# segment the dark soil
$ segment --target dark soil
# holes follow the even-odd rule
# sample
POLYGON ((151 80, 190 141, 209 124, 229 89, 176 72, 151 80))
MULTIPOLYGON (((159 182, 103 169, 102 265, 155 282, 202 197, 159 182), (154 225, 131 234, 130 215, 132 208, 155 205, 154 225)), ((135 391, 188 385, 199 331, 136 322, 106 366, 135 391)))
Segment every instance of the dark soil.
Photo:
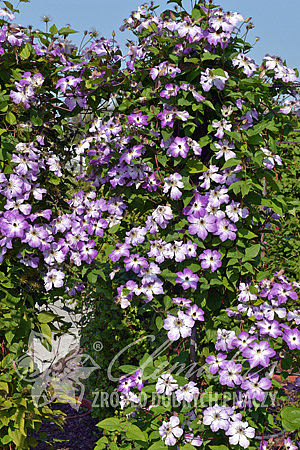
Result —
POLYGON ((93 450, 97 441, 101 436, 99 428, 95 426, 100 420, 93 418, 90 411, 86 408, 80 408, 78 412, 68 404, 55 404, 51 409, 60 410, 66 414, 66 417, 63 430, 53 424, 46 422, 42 425, 38 433, 34 434, 34 436, 38 441, 38 445, 31 450, 93 450))

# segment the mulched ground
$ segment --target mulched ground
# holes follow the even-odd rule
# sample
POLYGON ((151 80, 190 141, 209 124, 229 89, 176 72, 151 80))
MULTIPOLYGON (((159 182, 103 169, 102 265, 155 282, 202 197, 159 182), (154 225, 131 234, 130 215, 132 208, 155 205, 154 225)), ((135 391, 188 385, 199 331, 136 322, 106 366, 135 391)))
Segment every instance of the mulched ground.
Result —
POLYGON ((40 441, 37 446, 31 450, 93 450, 98 439, 101 437, 99 429, 96 425, 100 420, 93 418, 90 411, 86 408, 80 408, 78 412, 68 404, 55 404, 52 409, 58 409, 64 412, 67 416, 65 423, 64 430, 59 429, 56 425, 47 422, 41 425, 40 432, 33 436, 40 441), (39 440, 45 432, 47 436, 47 442, 43 442, 39 440))

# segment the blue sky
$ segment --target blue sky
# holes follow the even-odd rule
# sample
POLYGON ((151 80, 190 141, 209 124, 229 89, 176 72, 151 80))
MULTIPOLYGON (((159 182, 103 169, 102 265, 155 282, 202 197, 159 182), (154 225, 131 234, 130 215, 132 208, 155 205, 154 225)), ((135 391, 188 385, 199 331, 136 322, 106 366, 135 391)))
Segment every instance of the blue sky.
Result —
MULTIPOLYGON (((16 22, 26 25, 32 24, 35 28, 44 28, 40 17, 47 14, 52 18, 52 22, 60 27, 69 23, 72 28, 81 31, 77 35, 73 35, 73 40, 78 43, 82 32, 93 28, 106 37, 110 37, 113 29, 116 33, 116 38, 123 48, 127 39, 132 37, 129 32, 121 33, 119 28, 124 18, 128 17, 131 11, 135 9, 146 1, 140 0, 31 0, 30 3, 20 3, 20 13, 16 22)), ((252 52, 253 56, 259 64, 266 53, 280 56, 286 59, 288 65, 293 68, 300 68, 300 32, 299 28, 300 20, 300 0, 219 0, 219 4, 226 10, 238 11, 245 17, 251 17, 255 27, 251 32, 249 41, 254 43, 256 36, 260 38, 252 52)), ((167 0, 156 0, 155 4, 161 4, 159 12, 167 8, 167 0)), ((191 0, 182 0, 186 10, 190 10, 191 0)))

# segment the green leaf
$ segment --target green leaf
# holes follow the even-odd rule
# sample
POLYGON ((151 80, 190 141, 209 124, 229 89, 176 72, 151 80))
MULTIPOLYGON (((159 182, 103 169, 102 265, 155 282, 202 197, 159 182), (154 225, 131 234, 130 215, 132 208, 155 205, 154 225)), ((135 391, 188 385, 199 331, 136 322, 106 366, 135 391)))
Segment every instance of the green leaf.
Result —
POLYGON ((3 2, 9 10, 14 11, 14 7, 13 7, 12 3, 6 0, 3 0, 3 2))
POLYGON ((286 354, 283 360, 282 358, 280 363, 282 370, 289 370, 292 366, 293 362, 293 358, 292 355, 286 354))
POLYGON ((50 28, 49 30, 52 35, 56 34, 57 32, 58 34, 58 30, 55 24, 53 24, 50 28))
POLYGON ((3 444, 7 444, 11 442, 12 440, 13 439, 9 436, 7 435, 3 437, 1 441, 3 444))
POLYGON ((209 52, 204 52, 201 59, 203 60, 201 61, 210 60, 214 60, 221 57, 217 54, 213 54, 209 52))
POLYGON ((227 131, 226 132, 226 136, 227 134, 230 138, 239 142, 242 142, 243 139, 240 133, 236 131, 231 131, 233 132, 227 131))
POLYGON ((14 333, 10 330, 5 333, 5 337, 9 345, 10 345, 14 337, 14 333))
POLYGON ((264 271, 260 271, 256 276, 256 280, 259 281, 264 280, 262 279, 268 278, 269 274, 269 272, 264 271))
POLYGON ((191 270, 195 273, 199 271, 200 269, 201 271, 201 265, 194 263, 190 264, 186 267, 191 270))
POLYGON ((283 217, 283 213, 282 206, 284 206, 284 202, 280 202, 279 200, 275 199, 271 200, 265 199, 263 198, 261 202, 262 205, 270 207, 274 212, 282 217, 283 217))
POLYGON ((166 309, 170 309, 173 305, 174 307, 174 304, 171 298, 172 297, 166 296, 165 296, 163 300, 164 300, 164 305, 166 309))
POLYGON ((199 173, 208 170, 208 168, 203 164, 201 160, 194 160, 192 159, 187 162, 186 166, 190 174, 191 173, 199 173))
POLYGON ((194 20, 198 20, 202 15, 202 11, 199 7, 195 7, 192 11, 192 17, 194 20))
POLYGON ((25 426, 25 411, 22 407, 22 409, 17 409, 17 411, 15 415, 13 416, 15 424, 17 425, 18 431, 20 431, 23 436, 26 436, 26 433, 24 428, 25 426))
POLYGON ((98 423, 97 426, 104 429, 108 431, 113 431, 120 430, 121 428, 121 423, 120 419, 116 418, 107 418, 98 423))
POLYGON ((53 129, 55 129, 60 136, 61 137, 63 137, 63 131, 61 127, 62 126, 56 125, 55 126, 54 124, 53 129))
POLYGON ((242 270, 242 274, 244 275, 248 273, 246 272, 249 272, 253 274, 255 273, 253 268, 251 264, 248 262, 247 262, 243 265, 242 270))
POLYGON ((240 159, 232 158, 228 160, 227 160, 222 167, 222 169, 224 169, 228 167, 233 167, 237 165, 242 163, 242 161, 240 159))
POLYGON ((54 176, 49 179, 49 183, 50 183, 54 185, 59 185, 61 180, 60 179, 59 177, 54 176))
POLYGON ((183 204, 184 202, 184 207, 186 207, 190 202, 194 196, 194 192, 190 193, 188 193, 188 195, 184 197, 183 204))
POLYGON ((165 269, 161 272, 161 276, 165 279, 170 282, 174 285, 176 284, 176 281, 177 277, 176 273, 172 273, 169 269, 165 269))
POLYGON ((22 50, 21 49, 20 55, 22 59, 28 59, 30 56, 31 52, 31 48, 29 44, 27 42, 22 50))
POLYGON ((24 442, 25 437, 24 437, 20 431, 15 429, 15 430, 8 429, 8 433, 9 435, 12 439, 14 443, 17 447, 18 448, 22 448, 22 445, 24 442))
POLYGON ((30 120, 34 126, 41 126, 43 124, 43 120, 38 114, 32 113, 30 116, 30 120))
POLYGON ((163 140, 166 142, 173 134, 173 129, 168 131, 166 130, 162 130, 161 135, 162 133, 163 140))
POLYGON ((210 446, 209 448, 212 450, 228 450, 228 447, 224 445, 220 445, 218 446, 210 446))
POLYGON ((248 239, 253 239, 257 237, 258 236, 251 231, 247 229, 243 228, 242 227, 239 231, 239 236, 240 234, 243 238, 248 239))
POLYGON ((177 103, 178 105, 183 106, 189 106, 191 105, 191 101, 188 100, 183 98, 180 98, 177 103))
POLYGON ((213 69, 212 72, 214 75, 225 77, 226 77, 226 75, 223 69, 219 68, 216 69, 213 69))
POLYGON ((163 326, 164 321, 163 320, 159 315, 156 319, 156 325, 159 331, 163 326))
POLYGON ((168 448, 162 441, 158 441, 156 442, 149 447, 148 450, 163 450, 168 448))
POLYGON ((182 0, 167 0, 167 4, 174 3, 180 6, 182 6, 182 0))
POLYGON ((168 159, 168 157, 166 155, 162 154, 158 154, 157 157, 158 162, 164 167, 166 166, 168 159))
POLYGON ((127 424, 124 430, 126 435, 128 439, 133 440, 138 440, 146 442, 147 440, 147 438, 144 433, 140 428, 133 424, 127 424))
POLYGON ((264 141, 261 135, 258 134, 253 136, 248 139, 248 144, 253 145, 258 145, 263 143, 264 141))
POLYGON ((0 381, 0 391, 7 391, 5 392, 9 393, 9 390, 8 383, 0 381))
POLYGON ((39 313, 37 317, 37 318, 40 323, 48 323, 54 320, 56 316, 56 315, 50 312, 42 311, 44 312, 39 313))
MULTIPOLYGON (((8 103, 5 101, 0 101, 0 111, 2 112, 6 112, 8 108, 8 103)), ((7 130, 3 130, 4 133, 7 130)))
POLYGON ((120 225, 116 224, 118 225, 115 225, 112 227, 108 229, 108 233, 113 234, 115 234, 118 230, 120 227, 120 225))
POLYGON ((75 33, 78 33, 78 31, 71 29, 67 27, 65 27, 61 28, 58 32, 59 35, 67 35, 75 33))
POLYGON ((209 144, 212 140, 211 136, 207 135, 202 137, 198 140, 198 145, 199 143, 200 147, 204 147, 209 144))
POLYGON ((300 408, 292 406, 285 406, 281 411, 282 424, 284 429, 288 431, 292 431, 297 430, 300 426, 300 408))
POLYGON ((203 104, 208 106, 212 109, 215 110, 215 108, 211 101, 207 100, 206 99, 203 103, 203 104))
POLYGON ((97 282, 98 278, 98 274, 93 271, 92 271, 88 273, 87 278, 90 283, 95 284, 97 282))
POLYGON ((13 125, 17 123, 16 117, 12 112, 8 112, 5 117, 6 121, 11 125, 13 125))
POLYGON ((137 366, 129 365, 122 365, 118 368, 123 372, 129 374, 133 374, 137 369, 138 371, 138 367, 137 366))
POLYGON ((51 344, 51 340, 52 334, 50 326, 46 323, 41 323, 40 327, 41 329, 42 334, 49 344, 51 344))

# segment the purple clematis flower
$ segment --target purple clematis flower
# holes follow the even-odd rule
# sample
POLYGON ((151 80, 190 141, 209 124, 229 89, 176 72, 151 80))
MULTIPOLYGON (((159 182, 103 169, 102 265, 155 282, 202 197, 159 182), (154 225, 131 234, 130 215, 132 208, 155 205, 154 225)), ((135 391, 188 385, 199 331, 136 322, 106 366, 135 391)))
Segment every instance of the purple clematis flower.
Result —
POLYGON ((179 306, 184 307, 189 307, 189 305, 190 305, 192 301, 189 299, 184 298, 180 297, 175 297, 172 299, 173 303, 174 303, 179 306))
POLYGON ((161 426, 159 428, 159 433, 162 438, 167 446, 173 446, 175 445, 177 440, 181 437, 183 433, 183 429, 178 426, 180 423, 178 416, 172 416, 168 422, 164 421, 163 422, 161 426))
POLYGON ((236 338, 235 332, 233 331, 228 330, 224 329, 217 329, 217 338, 215 346, 216 350, 227 351, 228 351, 234 348, 234 344, 233 343, 236 338))
POLYGON ((216 159, 221 159, 219 158, 224 157, 225 161, 227 161, 232 158, 236 158, 236 154, 233 150, 235 147, 233 143, 229 143, 229 141, 225 139, 223 139, 223 140, 216 143, 214 145, 218 150, 218 152, 216 154, 216 159))
POLYGON ((161 226, 161 228, 165 229, 169 221, 173 218, 172 209, 168 206, 159 206, 152 212, 152 217, 157 224, 161 226))
POLYGON ((11 211, 6 211, 3 216, 0 220, 0 225, 1 233, 5 236, 9 238, 23 238, 26 230, 28 229, 29 225, 23 216, 16 210, 11 211))
POLYGON ((146 126, 148 125, 147 118, 148 120, 148 116, 144 115, 140 112, 139 113, 133 114, 128 115, 128 123, 131 124, 132 124, 138 127, 146 126))
POLYGON ((119 381, 119 385, 117 389, 118 392, 121 392, 126 394, 129 393, 131 387, 134 387, 135 384, 133 379, 131 378, 133 377, 121 377, 119 381))
POLYGON ((125 243, 127 244, 131 244, 134 246, 136 246, 141 243, 144 242, 146 233, 147 233, 147 229, 144 227, 135 227, 130 230, 131 231, 126 232, 125 243))
POLYGON ((214 233, 219 236, 222 242, 223 242, 228 239, 232 240, 236 240, 236 235, 235 231, 237 230, 236 226, 227 219, 222 219, 216 223, 217 231, 214 233))
POLYGON ((218 90, 222 90, 224 88, 226 80, 228 80, 229 76, 228 76, 227 72, 224 72, 224 76, 215 74, 213 70, 207 68, 205 72, 201 72, 201 77, 200 82, 204 91, 206 92, 209 91, 214 85, 218 90))
POLYGON ((83 108, 85 107, 87 102, 86 97, 81 91, 77 91, 73 94, 74 93, 67 93, 66 96, 65 103, 68 107, 70 111, 73 111, 75 109, 76 105, 83 108))
POLYGON ((188 216, 188 220, 191 224, 190 226, 189 224, 188 232, 192 235, 196 235, 202 239, 203 240, 206 238, 209 232, 214 233, 215 233, 217 229, 216 226, 216 218, 212 215, 207 214, 202 217, 197 218, 193 216, 188 216))
POLYGON ((194 274, 192 270, 186 268, 181 272, 177 272, 176 274, 177 276, 176 283, 181 284, 183 289, 186 290, 190 288, 192 289, 196 289, 197 287, 197 283, 199 279, 198 275, 194 274))
POLYGON ((196 192, 195 195, 190 203, 184 208, 183 209, 183 214, 187 215, 191 215, 197 218, 203 217, 207 211, 206 212, 206 207, 208 203, 208 197, 200 194, 201 193, 196 192))
POLYGON ((261 336, 262 335, 267 335, 272 337, 276 339, 278 337, 282 335, 282 331, 280 329, 279 324, 276 320, 270 321, 266 319, 265 319, 263 320, 256 323, 256 324, 260 331, 261 336))
POLYGON ((128 164, 130 164, 133 159, 137 158, 142 155, 142 151, 144 148, 144 146, 142 145, 135 145, 130 149, 122 154, 120 159, 120 163, 125 162, 128 164))
POLYGON ((258 343, 252 343, 242 352, 242 356, 246 358, 249 363, 251 368, 255 367, 259 365, 264 367, 268 367, 271 358, 277 354, 274 349, 270 347, 268 341, 262 341, 258 343))
POLYGON ((30 227, 26 232, 25 237, 22 241, 22 242, 27 243, 30 247, 35 248, 40 248, 40 250, 43 246, 43 241, 45 240, 46 241, 49 235, 47 231, 45 230, 43 226, 33 225, 35 226, 30 226, 30 227))
POLYGON ((226 430, 229 428, 229 417, 225 407, 224 406, 220 406, 217 404, 212 407, 209 407, 204 410, 203 420, 203 424, 205 425, 209 425, 211 429, 213 432, 217 432, 219 429, 226 430))
POLYGON ((300 333, 298 329, 296 328, 294 329, 286 328, 284 332, 283 339, 287 344, 290 350, 294 350, 295 349, 300 350, 300 333))
POLYGON ((240 374, 242 369, 242 364, 237 364, 233 361, 228 361, 226 365, 224 362, 222 369, 219 373, 219 381, 221 385, 225 385, 230 387, 234 387, 235 385, 239 385, 243 382, 243 378, 240 374))
POLYGON ((52 289, 53 287, 58 288, 63 286, 63 282, 65 275, 62 271, 55 269, 51 269, 46 275, 44 278, 46 292, 52 289))
POLYGON ((146 269, 149 265, 145 257, 142 257, 138 254, 133 254, 124 259, 125 267, 126 271, 132 270, 135 273, 139 273, 142 267, 146 269))
POLYGON ((65 94, 68 86, 72 87, 76 87, 82 80, 81 78, 76 78, 73 76, 67 76, 66 78, 62 78, 57 81, 56 88, 61 90, 65 94))
POLYGON ((225 119, 220 120, 222 121, 213 121, 212 126, 217 129, 216 134, 215 132, 215 137, 222 139, 224 136, 224 131, 231 131, 232 125, 230 122, 225 119))
POLYGON ((258 374, 250 374, 252 373, 248 374, 248 379, 242 383, 241 388, 247 391, 246 394, 247 395, 249 399, 255 399, 261 402, 264 400, 265 396, 265 390, 269 390, 271 388, 272 384, 271 380, 265 377, 260 379, 258 374))
POLYGON ((157 114, 157 117, 160 119, 162 128, 166 126, 173 127, 174 123, 175 114, 171 111, 173 110, 165 109, 163 111, 157 114))
POLYGON ((188 315, 195 321, 197 320, 201 321, 204 321, 204 311, 195 304, 193 304, 193 305, 189 307, 186 313, 188 315))
POLYGON ((201 263, 201 267, 204 269, 211 268, 212 272, 216 271, 222 264, 220 259, 222 255, 217 251, 208 249, 204 251, 204 252, 200 254, 199 259, 202 260, 201 263))
POLYGON ((175 173, 170 175, 170 176, 165 178, 165 184, 163 188, 163 192, 166 193, 170 190, 170 197, 173 199, 179 199, 182 195, 182 191, 181 193, 180 189, 184 188, 184 183, 180 180, 182 180, 182 176, 177 173, 175 173))
POLYGON ((204 172, 200 177, 199 175, 199 181, 204 180, 200 186, 201 187, 205 189, 210 189, 211 181, 213 181, 217 183, 223 183, 224 177, 220 174, 218 173, 219 169, 218 166, 214 165, 210 165, 208 170, 204 172))
POLYGON ((253 73, 256 70, 257 66, 254 60, 251 58, 243 54, 238 54, 232 61, 233 65, 243 69, 243 73, 249 78, 253 73))
POLYGON ((275 283, 272 288, 270 292, 271 295, 276 296, 277 296, 278 299, 280 304, 285 302, 290 298, 293 300, 297 300, 298 296, 291 285, 287 283, 279 284, 281 283, 275 283))
POLYGON ((181 387, 175 392, 176 398, 179 403, 184 400, 184 401, 189 403, 192 402, 195 397, 195 395, 199 395, 199 390, 197 387, 195 382, 191 381, 189 383, 181 387))
POLYGON ((172 341, 178 340, 180 337, 185 338, 191 335, 191 330, 195 323, 193 319, 182 311, 179 311, 177 316, 172 315, 168 314, 168 315, 164 322, 163 328, 168 331, 168 338, 172 341))
POLYGON ((227 362, 225 361, 227 357, 228 356, 222 353, 218 353, 217 356, 211 355, 206 358, 206 362, 209 366, 209 370, 211 374, 215 375, 218 371, 221 367, 221 369, 226 366, 227 362))
POLYGON ((1 193, 6 197, 11 200, 13 197, 17 197, 22 196, 24 189, 24 183, 22 179, 18 176, 14 174, 11 174, 8 181, 7 182, 4 173, 1 179, 1 184, 5 184, 4 185, 1 189, 1 193))
POLYGON ((86 242, 79 242, 77 246, 79 251, 80 251, 81 261, 85 261, 89 264, 95 259, 98 253, 98 251, 94 248, 95 246, 95 241, 90 239, 86 242))
POLYGON ((226 433, 226 435, 230 436, 229 439, 230 444, 234 445, 238 445, 238 443, 241 447, 245 448, 249 447, 250 443, 250 439, 252 439, 255 435, 255 429, 252 427, 248 426, 248 422, 243 422, 240 420, 236 420, 232 422, 231 423, 226 433))
POLYGON ((174 157, 182 156, 180 157, 185 158, 186 158, 189 150, 189 147, 187 143, 187 139, 185 136, 184 138, 176 137, 169 147, 168 152, 166 152, 174 157))
POLYGON ((165 373, 158 377, 158 379, 156 383, 156 393, 160 394, 164 394, 168 396, 171 396, 172 392, 175 391, 178 387, 178 385, 176 381, 170 373, 165 373))
POLYGON ((160 94, 161 97, 168 99, 173 96, 176 96, 180 88, 177 86, 171 83, 165 86, 165 88, 160 94))
POLYGON ((250 336, 250 334, 246 332, 241 332, 238 336, 238 338, 234 339, 233 344, 234 346, 240 348, 238 349, 243 350, 247 348, 249 344, 253 342, 255 339, 255 337, 254 336, 250 336))

